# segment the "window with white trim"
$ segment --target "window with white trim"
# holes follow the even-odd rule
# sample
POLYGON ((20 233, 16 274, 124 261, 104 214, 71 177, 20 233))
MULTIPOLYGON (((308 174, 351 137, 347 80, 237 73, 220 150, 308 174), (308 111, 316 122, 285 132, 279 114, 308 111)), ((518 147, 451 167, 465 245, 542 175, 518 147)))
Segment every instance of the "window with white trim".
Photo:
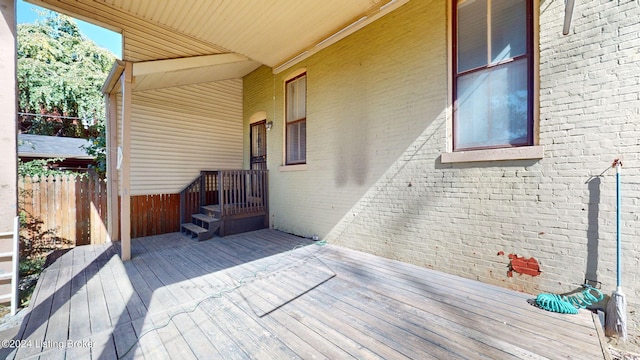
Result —
POLYGON ((534 145, 533 116, 533 34, 532 0, 453 0, 453 150, 457 151, 534 145))
POLYGON ((286 165, 306 164, 306 72, 286 81, 286 165))

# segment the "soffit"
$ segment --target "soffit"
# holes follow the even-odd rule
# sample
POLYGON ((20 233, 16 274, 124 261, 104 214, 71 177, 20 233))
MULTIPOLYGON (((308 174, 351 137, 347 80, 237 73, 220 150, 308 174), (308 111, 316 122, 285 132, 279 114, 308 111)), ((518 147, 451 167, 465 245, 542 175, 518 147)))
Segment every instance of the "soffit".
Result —
MULTIPOLYGON (((136 62, 132 64, 133 88, 134 92, 203 83, 207 83, 240 78, 258 68, 260 64, 241 55, 230 53, 226 54, 218 54, 163 60, 136 62)), ((114 63, 101 91, 106 94, 122 92, 120 78, 124 68, 124 62, 119 60, 114 63)))
POLYGON ((161 88, 170 87, 240 78, 258 68, 260 64, 241 55, 231 53, 229 54, 218 54, 184 58, 133 63, 133 72, 134 80, 133 91, 142 91, 161 88))
POLYGON ((273 67, 280 65, 366 15, 377 12, 392 0, 182 0, 27 0, 40 5, 124 33, 124 60, 143 61, 223 53, 234 53, 241 54, 256 62, 273 67))

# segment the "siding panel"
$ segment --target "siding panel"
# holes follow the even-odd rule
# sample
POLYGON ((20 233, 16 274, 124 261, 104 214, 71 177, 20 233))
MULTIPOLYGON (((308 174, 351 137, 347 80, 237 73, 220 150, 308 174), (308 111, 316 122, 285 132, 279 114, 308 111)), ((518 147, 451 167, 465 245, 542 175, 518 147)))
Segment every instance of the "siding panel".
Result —
POLYGON ((219 82, 138 92, 133 93, 131 152, 131 195, 162 194, 177 193, 192 180, 203 169, 242 168, 242 79, 236 79, 219 82))

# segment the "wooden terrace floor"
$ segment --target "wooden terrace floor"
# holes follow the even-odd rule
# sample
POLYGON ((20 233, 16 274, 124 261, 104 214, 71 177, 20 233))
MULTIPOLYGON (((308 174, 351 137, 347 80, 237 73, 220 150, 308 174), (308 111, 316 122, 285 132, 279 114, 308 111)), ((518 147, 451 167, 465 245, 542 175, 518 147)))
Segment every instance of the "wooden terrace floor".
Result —
POLYGON ((176 233, 136 239, 132 243, 133 260, 122 264, 115 246, 82 246, 69 251, 44 272, 38 283, 30 308, 16 337, 23 340, 20 348, 1 349, 0 357, 24 359, 115 359, 119 358, 154 359, 293 359, 381 359, 603 359, 601 340, 590 312, 581 311, 579 315, 560 315, 540 310, 528 304, 529 295, 330 245, 320 246, 308 240, 271 230, 262 230, 197 243, 176 233))

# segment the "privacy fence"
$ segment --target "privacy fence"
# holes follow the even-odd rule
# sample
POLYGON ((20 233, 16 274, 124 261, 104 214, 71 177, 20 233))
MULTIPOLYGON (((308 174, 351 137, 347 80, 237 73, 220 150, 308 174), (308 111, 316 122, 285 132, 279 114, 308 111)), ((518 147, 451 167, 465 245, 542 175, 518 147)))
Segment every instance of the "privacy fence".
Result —
MULTIPOLYGON (((45 237, 49 240, 74 245, 97 244, 107 241, 107 199, 106 182, 95 175, 76 177, 68 175, 33 177, 28 176, 19 178, 19 204, 25 215, 23 221, 26 220, 27 226, 21 226, 21 235, 26 238, 45 237)), ((155 194, 131 196, 131 237, 135 238, 179 231, 180 217, 180 194, 155 194)))
POLYGON ((107 199, 106 182, 95 175, 85 176, 58 175, 54 176, 27 176, 19 178, 19 204, 22 210, 23 224, 21 228, 21 235, 28 238, 45 236, 53 241, 65 242, 74 245, 97 244, 105 242, 107 238, 106 224, 107 206, 107 199))

